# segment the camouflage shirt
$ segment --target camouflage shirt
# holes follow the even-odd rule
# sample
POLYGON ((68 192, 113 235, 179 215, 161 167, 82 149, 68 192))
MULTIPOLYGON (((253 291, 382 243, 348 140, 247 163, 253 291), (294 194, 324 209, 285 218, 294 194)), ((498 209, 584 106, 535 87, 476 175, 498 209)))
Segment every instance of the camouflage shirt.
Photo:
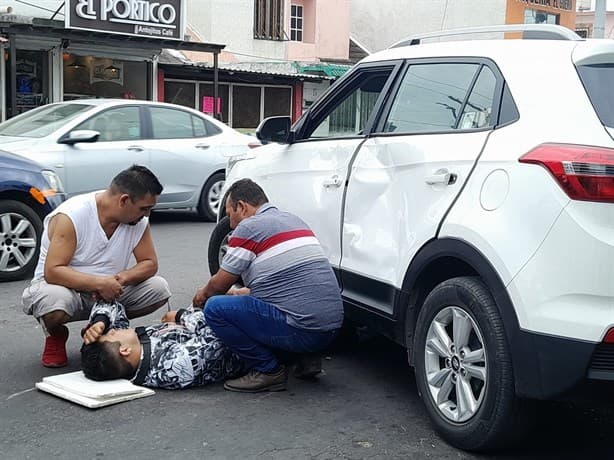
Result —
MULTIPOLYGON (((149 361, 149 367, 142 385, 150 387, 173 389, 204 385, 208 383, 220 381, 240 373, 243 369, 240 358, 226 347, 206 323, 203 312, 189 308, 180 315, 179 323, 162 323, 144 328, 150 342, 150 360, 143 360, 143 351, 147 347, 142 347, 140 366, 149 361)), ((118 303, 108 303, 98 302, 92 309, 90 316, 90 324, 103 320, 107 326, 106 330, 114 328, 129 328, 129 322, 123 306, 118 303)), ((139 374, 140 367, 133 379, 139 374)))

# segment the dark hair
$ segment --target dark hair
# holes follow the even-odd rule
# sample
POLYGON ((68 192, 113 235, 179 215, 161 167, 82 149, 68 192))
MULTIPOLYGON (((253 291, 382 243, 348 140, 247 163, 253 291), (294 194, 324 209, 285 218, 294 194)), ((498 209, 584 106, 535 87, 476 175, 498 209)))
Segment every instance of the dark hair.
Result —
POLYGON ((228 199, 230 201, 234 211, 236 208, 238 201, 243 201, 253 206, 260 206, 263 204, 268 203, 268 199, 262 188, 256 183, 249 179, 241 179, 230 186, 228 190, 228 199))
POLYGON ((138 199, 142 198, 149 194, 156 196, 161 194, 163 187, 157 178, 147 167, 135 164, 127 169, 123 170, 112 179, 109 189, 115 194, 119 193, 124 194, 128 194, 133 202, 138 199))
POLYGON ((124 378, 130 378, 134 375, 136 371, 119 353, 120 342, 94 342, 87 345, 84 344, 81 348, 81 353, 82 369, 85 376, 92 380, 100 381, 124 378))

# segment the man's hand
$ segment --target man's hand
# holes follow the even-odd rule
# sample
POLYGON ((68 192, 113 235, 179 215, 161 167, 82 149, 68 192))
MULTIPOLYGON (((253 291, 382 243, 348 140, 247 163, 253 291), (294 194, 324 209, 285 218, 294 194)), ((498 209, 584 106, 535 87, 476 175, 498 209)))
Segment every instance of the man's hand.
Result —
POLYGON ((227 295, 250 295, 251 290, 247 287, 232 287, 227 291, 227 295))
POLYGON ((103 334, 105 327, 105 322, 99 321, 87 328, 83 336, 83 340, 86 345, 96 342, 103 334))
POLYGON ((203 308, 204 304, 207 299, 206 293, 206 286, 205 286, 198 289, 194 297, 192 302, 193 306, 199 308, 203 308))
POLYGON ((123 286, 118 280, 116 275, 102 277, 98 285, 96 291, 97 297, 104 299, 105 301, 110 302, 118 298, 123 292, 123 286))
POLYGON ((169 311, 165 313, 161 320, 162 323, 175 323, 176 321, 176 317, 177 311, 169 311))

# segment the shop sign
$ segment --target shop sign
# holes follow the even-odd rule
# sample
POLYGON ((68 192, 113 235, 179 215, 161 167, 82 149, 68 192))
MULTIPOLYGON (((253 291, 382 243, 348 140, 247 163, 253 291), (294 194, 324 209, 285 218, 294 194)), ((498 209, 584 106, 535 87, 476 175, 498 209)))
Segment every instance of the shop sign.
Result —
POLYGON ((71 28, 137 36, 144 36, 153 38, 182 40, 184 35, 184 0, 68 0, 65 4, 65 22, 66 28, 71 28))
POLYGON ((549 7, 551 8, 570 11, 573 9, 573 0, 516 0, 522 3, 533 5, 549 7))

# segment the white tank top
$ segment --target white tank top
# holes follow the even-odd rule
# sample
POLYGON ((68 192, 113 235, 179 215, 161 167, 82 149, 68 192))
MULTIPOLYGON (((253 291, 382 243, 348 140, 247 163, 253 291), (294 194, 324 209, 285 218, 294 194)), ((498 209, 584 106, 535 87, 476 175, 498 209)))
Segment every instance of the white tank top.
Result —
POLYGON ((134 249, 141 239, 148 225, 148 218, 144 217, 136 225, 120 224, 110 238, 107 237, 99 221, 95 197, 100 191, 72 197, 45 217, 40 255, 33 279, 44 279, 44 266, 49 245, 48 226, 51 218, 57 214, 64 214, 70 218, 75 228, 77 240, 76 250, 69 265, 72 269, 84 273, 100 275, 112 275, 127 269, 134 249))

